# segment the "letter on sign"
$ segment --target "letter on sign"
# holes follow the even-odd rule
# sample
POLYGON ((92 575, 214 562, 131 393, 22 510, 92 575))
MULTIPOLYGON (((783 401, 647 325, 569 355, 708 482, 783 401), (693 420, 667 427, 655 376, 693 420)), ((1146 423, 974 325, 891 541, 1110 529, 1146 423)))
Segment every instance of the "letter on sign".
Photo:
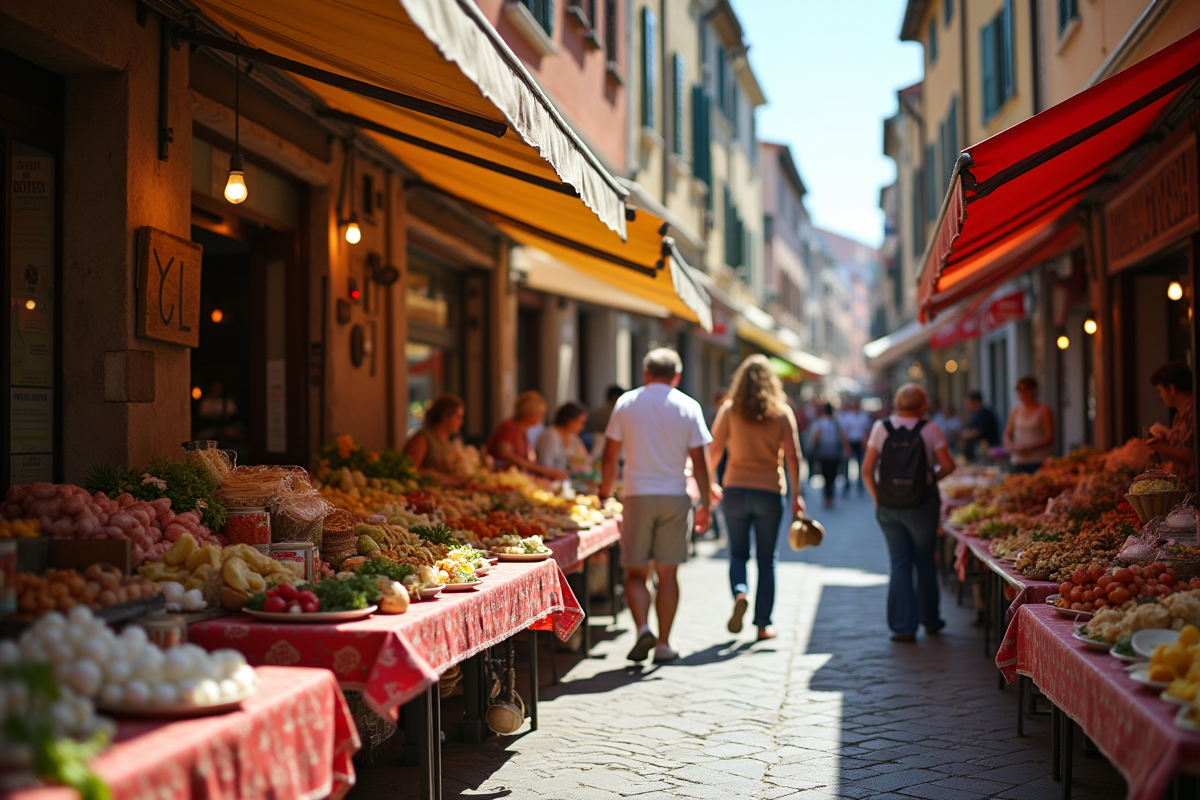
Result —
POLYGON ((199 346, 200 285, 202 246, 188 240, 145 226, 140 229, 138 247, 138 297, 137 334, 143 337, 165 341, 190 347, 199 346))

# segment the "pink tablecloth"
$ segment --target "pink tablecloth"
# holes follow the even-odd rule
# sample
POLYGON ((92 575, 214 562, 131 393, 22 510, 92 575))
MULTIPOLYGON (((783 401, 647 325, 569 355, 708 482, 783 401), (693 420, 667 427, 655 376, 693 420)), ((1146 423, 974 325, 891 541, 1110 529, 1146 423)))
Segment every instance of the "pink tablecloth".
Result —
POLYGON ((189 640, 211 650, 228 647, 241 651, 252 664, 298 665, 331 669, 343 688, 362 691, 366 702, 376 713, 394 722, 398 717, 398 708, 438 680, 439 673, 526 628, 552 630, 565 642, 581 623, 584 613, 554 559, 535 563, 500 563, 483 579, 477 592, 443 593, 435 600, 413 603, 403 615, 375 615, 364 620, 339 624, 280 624, 261 622, 243 614, 198 623, 189 627, 189 640))
POLYGON ((995 661, 1011 682, 1018 674, 1028 676, 1049 699, 1080 725, 1086 734, 1127 779, 1129 800, 1159 800, 1173 775, 1184 766, 1200 766, 1200 734, 1183 730, 1173 723, 1178 707, 1167 703, 1131 680, 1122 668, 1126 665, 1107 654, 1088 650, 1072 636, 1076 621, 1058 616, 1049 606, 1028 604, 1017 611, 995 661))
MULTIPOLYGON (((180 721, 120 720, 114 745, 91 764, 111 788, 113 800, 234 800, 268 798, 287 800, 344 796, 354 782, 353 755, 361 745, 351 713, 333 675, 326 669, 259 667, 260 688, 257 694, 244 702, 240 711, 180 721)), ((78 800, 74 791, 59 787, 15 792, 8 800, 78 800)))
POLYGON ((1059 584, 1052 582, 1028 579, 1015 570, 1013 563, 1004 561, 991 554, 990 549, 990 542, 968 534, 965 530, 944 526, 948 534, 957 541, 955 568, 960 580, 965 580, 965 570, 968 558, 972 556, 981 562, 1000 577, 1017 592, 1009 608, 1009 615, 1015 613, 1016 609, 1028 603, 1042 604, 1048 596, 1058 592, 1059 584))
POLYGON ((560 537, 546 544, 554 553, 554 559, 566 574, 572 572, 578 568, 584 559, 620 541, 620 517, 607 520, 601 524, 560 537))

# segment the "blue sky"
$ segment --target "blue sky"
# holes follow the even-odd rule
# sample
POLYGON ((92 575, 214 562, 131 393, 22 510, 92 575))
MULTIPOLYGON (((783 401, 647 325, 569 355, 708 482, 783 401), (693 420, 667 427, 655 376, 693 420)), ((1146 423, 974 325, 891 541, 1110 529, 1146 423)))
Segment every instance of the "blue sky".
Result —
POLYGON ((898 41, 905 0, 732 0, 750 46, 749 58, 769 103, 757 113, 759 138, 790 144, 808 191, 805 203, 816 224, 876 246, 882 242, 883 218, 878 206, 879 189, 894 180, 894 164, 882 154, 882 120, 896 112, 895 90, 920 80, 922 73, 922 51, 919 45, 898 41))

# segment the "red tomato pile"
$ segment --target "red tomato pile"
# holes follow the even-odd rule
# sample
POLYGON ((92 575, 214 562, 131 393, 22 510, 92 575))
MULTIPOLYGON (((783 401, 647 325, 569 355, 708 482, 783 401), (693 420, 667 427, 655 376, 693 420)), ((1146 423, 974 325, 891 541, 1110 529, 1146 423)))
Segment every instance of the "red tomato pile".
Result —
POLYGON ((1174 592, 1200 589, 1200 578, 1193 578, 1189 581, 1182 580, 1174 570, 1161 563, 1156 562, 1144 567, 1137 565, 1109 570, 1095 565, 1087 569, 1078 569, 1059 586, 1060 597, 1057 603, 1060 607, 1089 612, 1109 607, 1118 607, 1129 601, 1144 597, 1164 597, 1174 592))
POLYGON ((312 591, 300 591, 293 586, 284 584, 266 591, 266 596, 262 611, 272 613, 316 613, 321 610, 318 598, 312 591))

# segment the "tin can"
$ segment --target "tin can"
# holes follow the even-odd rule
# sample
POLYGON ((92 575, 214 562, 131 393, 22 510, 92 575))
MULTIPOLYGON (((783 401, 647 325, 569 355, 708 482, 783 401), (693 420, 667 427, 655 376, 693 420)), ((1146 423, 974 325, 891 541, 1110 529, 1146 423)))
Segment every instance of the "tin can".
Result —
POLYGON ((138 625, 144 629, 149 640, 164 650, 183 644, 187 642, 187 624, 184 616, 177 614, 155 614, 136 621, 138 625))
POLYGON ((10 540, 0 540, 0 614, 11 614, 17 611, 16 577, 17 571, 17 541, 9 539, 10 540))
POLYGON ((270 526, 270 515, 266 507, 252 507, 248 508, 229 508, 228 518, 223 532, 233 544, 245 544, 254 546, 269 545, 271 541, 270 526))
POLYGON ((311 583, 314 579, 314 564, 316 545, 309 543, 283 543, 270 545, 270 557, 282 562, 306 582, 311 583))

